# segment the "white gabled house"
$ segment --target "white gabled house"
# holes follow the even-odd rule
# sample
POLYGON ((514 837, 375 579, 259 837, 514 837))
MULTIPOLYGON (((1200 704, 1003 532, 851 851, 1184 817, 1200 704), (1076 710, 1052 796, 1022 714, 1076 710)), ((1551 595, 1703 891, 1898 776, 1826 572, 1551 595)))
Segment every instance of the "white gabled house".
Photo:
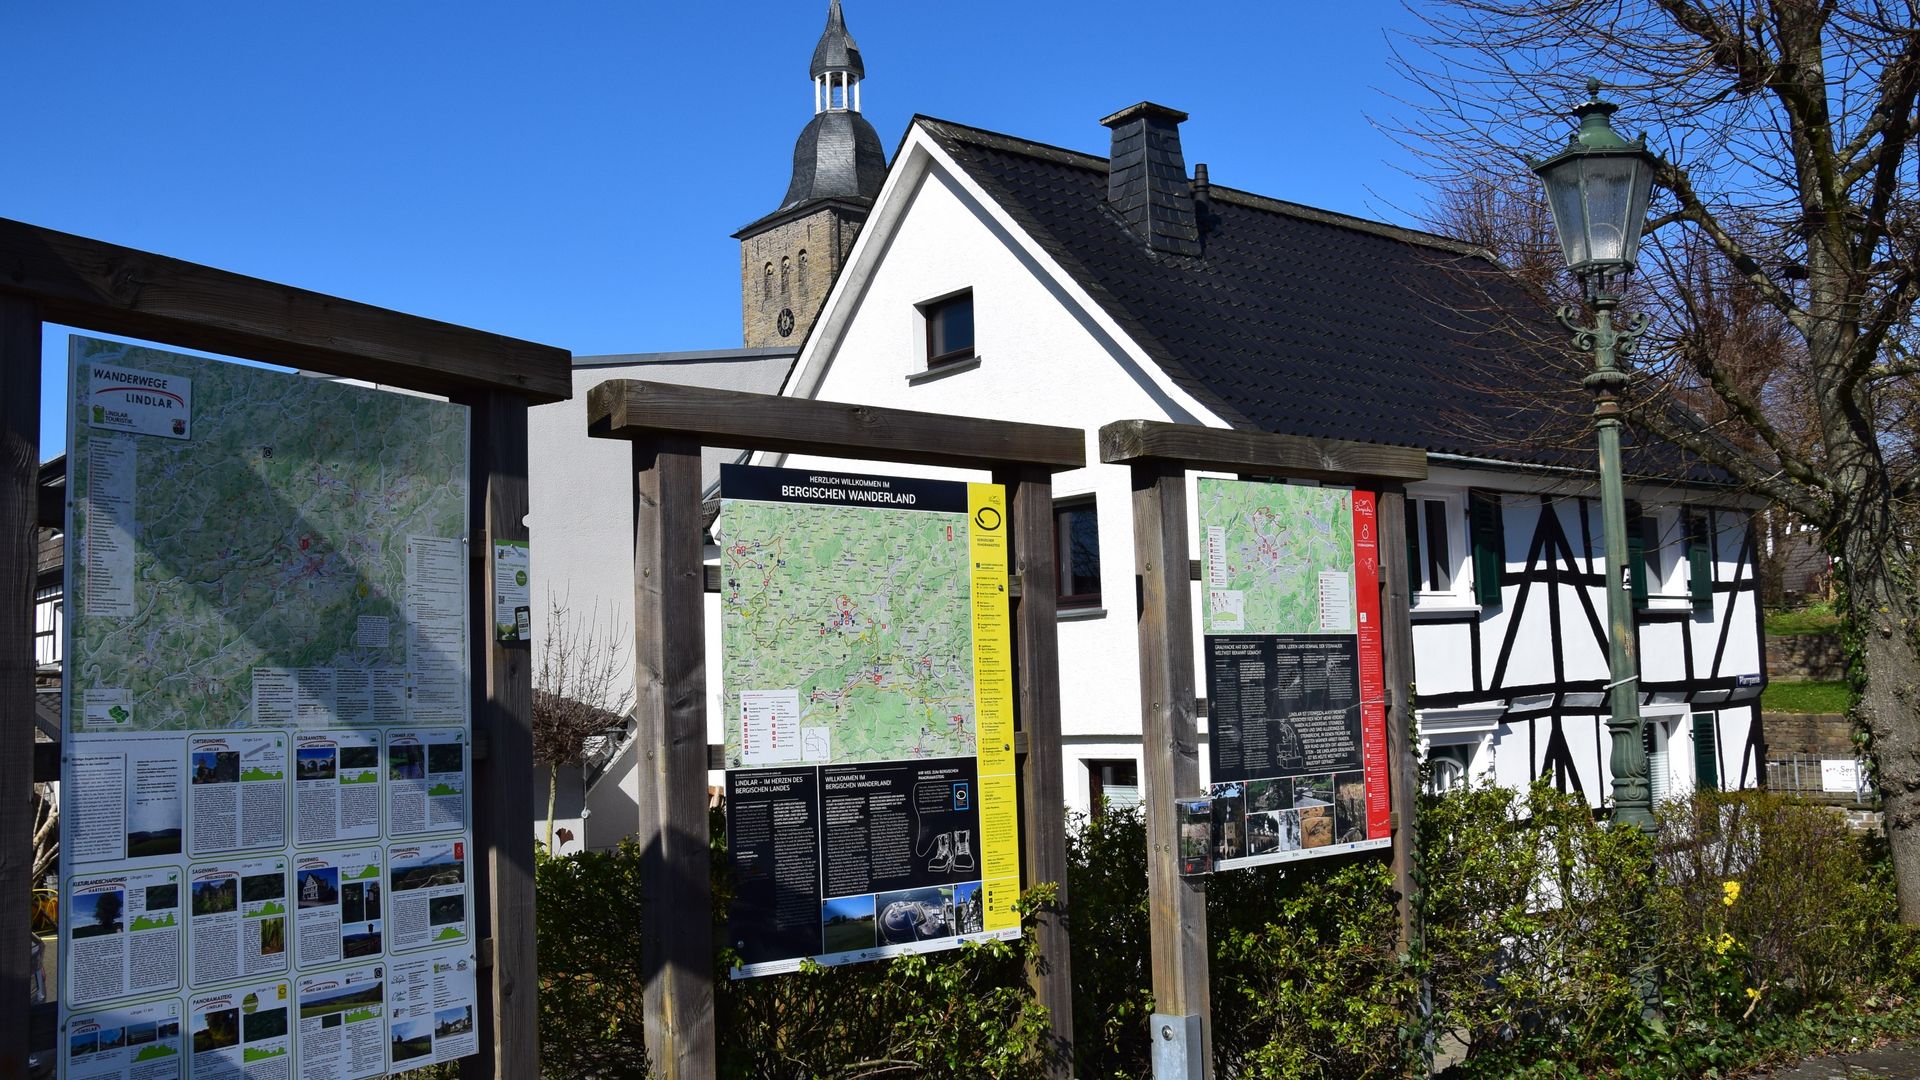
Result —
MULTIPOLYGON (((1597 492, 1576 396, 1572 436, 1537 363, 1539 341, 1511 327, 1540 321, 1483 253, 1448 239, 1208 184, 1205 165, 1187 175, 1176 111, 1144 102, 1109 117, 1110 159, 927 118, 914 119, 781 392, 787 395, 1086 428, 1091 462, 1101 424, 1136 418, 1415 446, 1429 451, 1431 478, 1409 490, 1409 538, 1420 741, 1437 785, 1483 776, 1513 786, 1543 775, 1598 802, 1607 796, 1605 593, 1597 492), (1557 424, 1558 446, 1535 441, 1557 424)), ((1643 713, 1649 718, 1655 793, 1758 784, 1765 758, 1758 699, 1764 679, 1750 500, 1678 455, 1644 449, 1628 458, 1643 713)), ((1125 467, 1097 465, 1056 477, 1066 787, 1070 810, 1137 796, 1140 754, 1129 485, 1125 467)), ((808 462, 885 473, 890 466, 808 462)))

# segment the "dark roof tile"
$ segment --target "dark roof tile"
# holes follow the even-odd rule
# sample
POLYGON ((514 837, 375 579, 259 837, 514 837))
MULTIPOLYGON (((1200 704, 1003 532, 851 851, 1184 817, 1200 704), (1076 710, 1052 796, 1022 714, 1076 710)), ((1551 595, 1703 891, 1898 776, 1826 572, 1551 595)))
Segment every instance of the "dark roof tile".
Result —
MULTIPOLYGON (((1212 227, 1199 258, 1153 252, 1109 204, 1106 159, 920 116, 920 123, 1152 357, 1176 383, 1234 426, 1290 434, 1411 446, 1452 455, 1587 469, 1592 461, 1588 398, 1563 331, 1514 280, 1477 249, 1442 237, 1318 210, 1217 186, 1211 188, 1212 227)), ((1629 450, 1628 472, 1715 483, 1721 477, 1667 446, 1629 450)))

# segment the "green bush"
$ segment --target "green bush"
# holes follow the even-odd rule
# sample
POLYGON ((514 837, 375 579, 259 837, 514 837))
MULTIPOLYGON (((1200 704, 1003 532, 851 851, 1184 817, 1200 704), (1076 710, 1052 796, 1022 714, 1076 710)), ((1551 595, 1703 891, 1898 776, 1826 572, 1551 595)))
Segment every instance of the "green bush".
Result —
MULTIPOLYGON (((1389 872, 1377 857, 1365 857, 1330 865, 1325 861, 1262 867, 1217 874, 1206 880, 1213 1054, 1222 1076, 1269 1078, 1363 1078, 1401 1075, 1406 1063, 1404 1030, 1417 994, 1417 980, 1396 954, 1397 916, 1389 872)), ((1108 809, 1099 820, 1078 820, 1069 832, 1069 892, 1078 1076, 1092 1080, 1150 1076, 1148 1019, 1152 1013, 1145 831, 1138 809, 1108 809)))
POLYGON ((536 923, 541 982, 539 1000, 542 1075, 600 1080, 646 1080, 651 1074, 643 1038, 642 967, 640 926, 642 917, 641 850, 629 840, 611 851, 587 851, 556 857, 539 853, 536 871, 536 923))
MULTIPOLYGON (((1760 792, 1708 793, 1662 808, 1658 837, 1606 827, 1581 798, 1541 786, 1523 793, 1486 786, 1421 800, 1417 870, 1424 935, 1411 956, 1398 955, 1396 900, 1386 863, 1373 853, 1228 872, 1207 878, 1214 1058, 1221 1077, 1355 1080, 1419 1075, 1422 1052, 1444 1038, 1463 1047, 1450 1077, 1708 1077, 1876 1033, 1920 1031, 1920 1004, 1911 999, 1920 966, 1914 935, 1900 926, 1884 850, 1852 836, 1830 811, 1760 792)), ((727 953, 715 957, 721 1076, 746 1078, 989 1077, 1017 1080, 1042 1073, 1048 1019, 1027 988, 1025 968, 1035 961, 1030 916, 1049 896, 1028 897, 1029 933, 1021 939, 896 960, 735 982, 726 979, 727 953)), ((538 878, 543 1074, 616 1080, 647 1075, 641 1004, 639 851, 632 847, 540 860, 538 878)), ((1068 835, 1077 1076, 1090 1080, 1149 1077, 1150 954, 1144 826, 1137 810, 1110 810, 1097 821, 1077 821, 1068 835)), ((715 845, 715 926, 729 894, 724 853, 715 845)))
POLYGON ((1798 1053, 1882 1026, 1882 1017, 1911 1026, 1907 997, 1916 979, 1912 936, 1900 926, 1887 865, 1828 810, 1762 792, 1704 793, 1662 808, 1657 837, 1605 826, 1580 799, 1539 786, 1525 794, 1486 787, 1423 800, 1420 823, 1426 955, 1434 1005, 1428 1031, 1464 1041, 1466 1057, 1448 1075, 1464 1077, 1697 1077, 1798 1053))
POLYGON ((1465 1042, 1466 1062, 1458 1071, 1465 1076, 1528 1075, 1537 1061, 1555 1061, 1567 1076, 1593 1075, 1638 1022, 1639 1010, 1633 980, 1635 943, 1647 925, 1651 888, 1651 846, 1637 830, 1613 830, 1597 822, 1582 796, 1562 794, 1542 784, 1526 792, 1483 786, 1423 800, 1418 824, 1425 945, 1432 1004, 1427 1030, 1465 1042))

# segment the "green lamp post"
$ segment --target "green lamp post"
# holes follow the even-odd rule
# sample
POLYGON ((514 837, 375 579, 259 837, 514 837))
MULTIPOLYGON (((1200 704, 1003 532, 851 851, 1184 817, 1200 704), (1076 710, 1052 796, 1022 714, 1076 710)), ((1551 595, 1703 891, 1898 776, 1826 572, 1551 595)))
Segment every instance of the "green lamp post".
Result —
POLYGON ((1648 761, 1643 740, 1633 614, 1626 579, 1626 520, 1620 456, 1621 420, 1620 393, 1628 379, 1624 363, 1646 322, 1643 314, 1615 326, 1620 284, 1634 268, 1658 158, 1645 147, 1645 137, 1629 142, 1614 131, 1609 119, 1618 106, 1600 99, 1598 80, 1588 80, 1589 100, 1572 110, 1579 124, 1563 151, 1532 166, 1546 186, 1551 214, 1569 268, 1579 279, 1594 318, 1591 326, 1579 324, 1572 305, 1561 308, 1558 316, 1572 333, 1575 346, 1594 355, 1594 369, 1582 382, 1594 397, 1593 415, 1600 477, 1610 633, 1610 753, 1615 823, 1653 830, 1648 761))

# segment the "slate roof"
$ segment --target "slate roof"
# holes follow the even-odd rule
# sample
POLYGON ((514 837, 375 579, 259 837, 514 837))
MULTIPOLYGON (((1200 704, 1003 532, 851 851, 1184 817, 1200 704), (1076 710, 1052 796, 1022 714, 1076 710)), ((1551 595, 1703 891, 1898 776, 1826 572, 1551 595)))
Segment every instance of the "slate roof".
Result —
POLYGON ((877 131, 860 113, 843 109, 823 111, 813 116, 796 140, 789 186, 778 213, 824 199, 857 201, 869 206, 883 184, 887 168, 885 152, 877 131))
MULTIPOLYGON (((918 123, 1053 256, 1180 386, 1238 428, 1417 447, 1430 451, 1516 463, 1592 469, 1591 404, 1563 329, 1481 250, 1442 237, 1213 186, 1203 255, 1191 258, 1154 252, 1108 205, 1106 159, 926 117, 918 123)), ((1662 447, 1628 449, 1629 473, 1712 482, 1720 477, 1662 447)))
POLYGON ((829 72, 849 72, 856 78, 865 78, 864 64, 859 48, 846 27, 840 0, 830 0, 827 24, 811 58, 810 77, 817 78, 829 72))

